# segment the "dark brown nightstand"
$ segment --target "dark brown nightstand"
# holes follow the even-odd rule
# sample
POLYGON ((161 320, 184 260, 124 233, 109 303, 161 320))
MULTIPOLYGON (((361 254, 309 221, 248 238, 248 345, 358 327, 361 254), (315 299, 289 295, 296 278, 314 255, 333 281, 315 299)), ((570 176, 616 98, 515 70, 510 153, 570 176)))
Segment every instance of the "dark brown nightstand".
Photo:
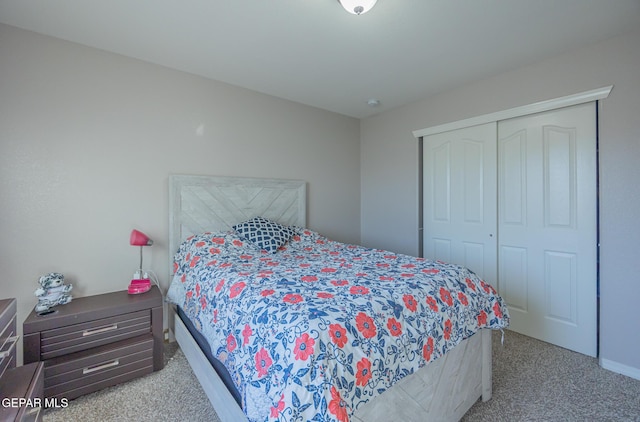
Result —
POLYGON ((19 339, 16 333, 16 299, 5 299, 0 301, 0 421, 40 421, 43 402, 43 364, 39 362, 26 365, 16 368, 16 345, 19 339))
POLYGON ((23 323, 24 347, 24 363, 44 361, 44 397, 70 399, 150 373, 163 368, 163 310, 162 295, 156 285, 150 291, 137 295, 130 295, 125 291, 121 291, 73 299, 71 303, 56 307, 54 313, 40 317, 34 310, 23 323))

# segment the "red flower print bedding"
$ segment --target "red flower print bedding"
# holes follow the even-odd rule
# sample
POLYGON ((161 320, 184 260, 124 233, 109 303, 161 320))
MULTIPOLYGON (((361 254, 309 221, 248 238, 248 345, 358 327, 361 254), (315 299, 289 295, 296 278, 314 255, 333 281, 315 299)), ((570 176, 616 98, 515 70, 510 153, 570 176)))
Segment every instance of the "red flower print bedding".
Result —
POLYGON ((212 352, 228 369, 242 397, 244 411, 250 421, 346 421, 358 407, 391 387, 394 383, 439 357, 481 328, 499 329, 508 326, 508 311, 503 301, 491 286, 466 269, 459 266, 336 242, 307 229, 298 229, 298 233, 274 253, 263 252, 233 231, 193 236, 184 242, 175 256, 174 277, 169 290, 169 300, 181 307, 208 341, 212 352))

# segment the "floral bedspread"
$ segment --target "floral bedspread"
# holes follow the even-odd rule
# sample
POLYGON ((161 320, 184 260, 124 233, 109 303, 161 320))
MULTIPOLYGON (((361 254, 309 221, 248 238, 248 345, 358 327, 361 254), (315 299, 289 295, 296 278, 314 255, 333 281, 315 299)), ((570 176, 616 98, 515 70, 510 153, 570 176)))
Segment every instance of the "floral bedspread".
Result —
POLYGON ((169 300, 181 307, 209 342, 212 352, 229 370, 242 396, 244 411, 250 421, 346 421, 359 406, 388 389, 397 381, 437 358, 481 328, 499 329, 509 325, 507 308, 492 286, 479 279, 474 273, 458 266, 332 241, 310 230, 299 229, 299 233, 273 255, 243 241, 234 231, 194 236, 184 242, 175 256, 174 277, 169 290, 169 300))

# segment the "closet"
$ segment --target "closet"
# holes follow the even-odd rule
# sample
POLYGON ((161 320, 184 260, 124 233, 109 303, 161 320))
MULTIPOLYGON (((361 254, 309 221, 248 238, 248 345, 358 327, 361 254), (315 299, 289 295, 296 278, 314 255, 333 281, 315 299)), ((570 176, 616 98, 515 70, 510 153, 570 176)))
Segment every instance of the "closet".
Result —
POLYGON ((596 102, 591 101, 565 107, 475 124, 420 136, 422 155, 422 250, 425 257, 464 265, 494 286, 507 302, 511 318, 510 329, 590 356, 597 356, 597 155, 596 102))

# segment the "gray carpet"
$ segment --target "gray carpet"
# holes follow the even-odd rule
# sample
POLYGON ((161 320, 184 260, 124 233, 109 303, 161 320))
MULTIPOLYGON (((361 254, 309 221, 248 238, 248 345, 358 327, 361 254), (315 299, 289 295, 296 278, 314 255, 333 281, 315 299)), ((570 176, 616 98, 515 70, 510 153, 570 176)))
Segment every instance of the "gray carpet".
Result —
POLYGON ((479 402, 474 405, 462 420, 466 422, 481 421, 592 421, 605 422, 640 421, 640 381, 600 368, 597 359, 577 353, 506 330, 504 346, 500 345, 499 331, 493 334, 493 398, 485 403, 479 402))
MULTIPOLYGON (((500 345, 500 331, 493 334, 493 399, 486 403, 477 402, 462 420, 466 422, 483 421, 640 421, 640 381, 602 369, 597 365, 597 360, 511 332, 506 330, 504 346, 500 345)), ((148 376, 72 400, 66 409, 52 409, 45 411, 44 422, 74 421, 219 421, 182 353, 173 343, 165 345, 165 369, 148 376)))

